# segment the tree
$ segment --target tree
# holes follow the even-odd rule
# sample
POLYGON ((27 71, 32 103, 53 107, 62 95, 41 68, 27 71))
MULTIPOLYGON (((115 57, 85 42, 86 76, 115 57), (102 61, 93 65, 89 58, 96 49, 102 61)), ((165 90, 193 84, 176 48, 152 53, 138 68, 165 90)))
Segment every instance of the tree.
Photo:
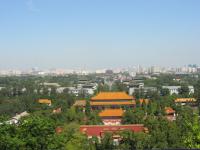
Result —
POLYGON ((179 94, 185 97, 188 97, 189 95, 189 90, 188 86, 184 86, 186 85, 182 86, 180 86, 182 87, 178 89, 179 94))
POLYGON ((109 91, 109 86, 108 85, 104 83, 105 84, 101 83, 99 85, 98 83, 97 92, 97 93, 107 91, 109 91))
POLYGON ((101 119, 98 114, 98 112, 93 112, 95 111, 91 112, 89 116, 87 116, 88 118, 86 124, 95 125, 97 125, 102 124, 101 119))
POLYGON ((85 112, 87 116, 89 116, 91 112, 91 109, 90 102, 87 98, 86 103, 85 112))
POLYGON ((168 147, 173 148, 177 148, 184 147, 184 145, 181 138, 180 138, 182 135, 180 131, 180 129, 175 122, 167 122, 167 129, 168 129, 166 133, 167 135, 167 137, 168 147))
POLYGON ((200 131, 199 118, 197 114, 193 119, 193 123, 189 122, 188 122, 189 132, 188 131, 185 137, 184 135, 184 140, 183 140, 187 147, 190 148, 195 148, 199 149, 200 147, 200 131))
POLYGON ((200 113, 200 80, 198 80, 195 86, 195 96, 197 100, 199 111, 199 115, 200 113))
POLYGON ((142 132, 140 133, 135 133, 131 131, 124 131, 120 134, 122 138, 122 140, 120 142, 120 146, 119 144, 120 149, 132 150, 139 149, 150 149, 150 135, 147 134, 142 132))
POLYGON ((113 141, 113 138, 111 133, 105 133, 103 137, 102 137, 100 141, 96 138, 94 138, 90 141, 93 141, 90 143, 93 143, 95 148, 95 150, 114 150, 115 148, 113 141))
POLYGON ((182 137, 186 136, 186 135, 190 130, 188 124, 191 124, 193 121, 194 116, 192 108, 188 106, 189 107, 185 106, 187 107, 178 107, 176 110, 178 114, 178 116, 176 118, 176 123, 179 129, 180 129, 180 133, 182 134, 182 137))
POLYGON ((8 97, 10 95, 10 91, 9 88, 2 88, 0 91, 0 96, 3 97, 8 97))
POLYGON ((38 116, 34 116, 34 115, 24 119, 20 124, 19 126, 20 134, 19 132, 20 137, 25 144, 25 147, 28 149, 48 149, 48 146, 51 142, 54 137, 55 131, 55 126, 54 122, 50 119, 46 117, 38 116))
POLYGON ((91 145, 90 145, 88 140, 87 137, 79 132, 79 125, 74 123, 69 123, 71 124, 66 125, 63 127, 63 131, 60 135, 61 139, 62 139, 61 144, 64 146, 63 149, 76 150, 86 150, 84 149, 90 150, 91 145))
POLYGON ((114 85, 113 83, 112 86, 112 91, 126 91, 127 92, 128 91, 127 86, 126 86, 119 81, 115 81, 114 85))
POLYGON ((90 146, 88 142, 87 137, 79 133, 75 132, 74 135, 73 133, 69 141, 66 143, 65 148, 68 150, 84 150, 89 149, 90 146))
POLYGON ((136 110, 127 110, 124 114, 123 118, 122 119, 122 123, 125 124, 137 124, 142 123, 145 116, 145 112, 139 108, 134 109, 136 110))
POLYGON ((158 110, 158 104, 156 102, 152 101, 151 100, 147 106, 147 113, 150 115, 156 115, 158 110))
POLYGON ((9 120, 9 116, 7 115, 0 115, 0 123, 4 123, 2 122, 9 120))
POLYGON ((78 116, 77 115, 75 107, 71 107, 70 110, 69 108, 66 114, 66 117, 69 123, 70 122, 76 121, 78 116))
POLYGON ((1 124, 0 127, 0 148, 3 150, 12 149, 10 150, 19 149, 24 149, 25 147, 25 143, 19 136, 19 132, 18 128, 14 125, 6 124, 1 124))
POLYGON ((57 95, 56 88, 57 87, 52 86, 50 87, 51 91, 50 89, 50 95, 52 96, 56 96, 57 95))
POLYGON ((163 96, 168 96, 170 93, 169 89, 163 88, 160 90, 160 94, 163 96))
POLYGON ((150 147, 153 148, 157 148, 161 149, 168 148, 179 148, 184 147, 181 136, 182 136, 182 133, 179 126, 177 126, 176 122, 171 122, 167 120, 162 116, 158 117, 152 116, 148 116, 144 122, 145 126, 147 127, 149 132, 148 135, 150 135, 150 147))
POLYGON ((133 94, 133 96, 137 97, 136 98, 136 99, 145 98, 144 91, 143 89, 136 89, 133 94))

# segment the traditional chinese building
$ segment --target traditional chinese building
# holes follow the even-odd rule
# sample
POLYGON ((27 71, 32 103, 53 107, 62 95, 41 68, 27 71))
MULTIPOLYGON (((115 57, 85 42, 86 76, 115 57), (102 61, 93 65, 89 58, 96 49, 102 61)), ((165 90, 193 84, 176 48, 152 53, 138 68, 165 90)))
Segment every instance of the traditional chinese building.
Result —
POLYGON ((143 126, 145 125, 141 124, 133 124, 129 125, 118 125, 114 126, 110 125, 84 125, 80 126, 80 132, 87 135, 88 137, 89 138, 96 137, 100 139, 106 134, 104 133, 111 133, 113 137, 114 142, 116 142, 120 140, 120 138, 121 138, 119 133, 123 131, 124 131, 128 130, 126 131, 139 132, 148 132, 148 129, 143 126))
POLYGON ((122 117, 124 113, 124 110, 120 109, 106 109, 102 111, 99 113, 100 118, 101 116, 102 121, 104 124, 105 125, 120 125, 121 123, 122 117))
POLYGON ((38 103, 43 104, 47 104, 45 105, 51 106, 52 103, 51 100, 47 99, 40 99, 39 98, 38 103))
POLYGON ((53 114, 58 114, 62 112, 62 110, 60 106, 59 108, 57 108, 53 110, 53 114))
POLYGON ((197 101, 195 98, 178 98, 176 99, 175 100, 176 105, 177 104, 184 105, 188 105, 195 106, 197 101))
POLYGON ((176 116, 175 111, 173 108, 169 107, 165 107, 165 111, 166 117, 169 121, 172 121, 176 120, 176 116))
MULTIPOLYGON (((134 108, 136 104, 135 99, 133 96, 130 96, 124 92, 100 92, 100 93, 93 97, 88 101, 90 101, 90 105, 93 110, 97 110, 112 109, 118 109, 123 108, 121 109, 130 108, 134 108)), ((79 100, 75 102, 74 106, 79 107, 80 107, 84 108, 86 104, 86 101, 84 100, 79 100)))
POLYGON ((100 92, 100 93, 90 99, 90 104, 92 109, 94 110, 99 109, 97 110, 102 110, 108 108, 117 109, 122 108, 131 108, 135 107, 135 98, 132 96, 130 96, 124 92, 100 92))

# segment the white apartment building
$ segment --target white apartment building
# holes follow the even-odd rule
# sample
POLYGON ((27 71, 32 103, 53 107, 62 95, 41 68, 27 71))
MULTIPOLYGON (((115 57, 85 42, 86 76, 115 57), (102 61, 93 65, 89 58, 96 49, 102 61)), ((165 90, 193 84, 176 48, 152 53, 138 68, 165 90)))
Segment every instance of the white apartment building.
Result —
MULTIPOLYGON (((175 94, 179 94, 179 88, 180 90, 181 86, 162 86, 163 89, 168 89, 170 91, 170 95, 175 94)), ((194 92, 194 87, 192 86, 188 86, 189 90, 189 94, 193 94, 194 92)))

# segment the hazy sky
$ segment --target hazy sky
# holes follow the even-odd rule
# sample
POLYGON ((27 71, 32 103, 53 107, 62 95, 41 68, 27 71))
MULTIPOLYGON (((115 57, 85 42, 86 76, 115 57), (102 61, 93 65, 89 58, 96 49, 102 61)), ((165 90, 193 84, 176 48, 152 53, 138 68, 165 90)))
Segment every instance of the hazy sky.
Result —
POLYGON ((79 67, 90 68, 119 67, 134 66, 139 64, 144 65, 180 66, 190 63, 195 63, 200 64, 200 0, 120 0, 0 0, 0 68, 28 68, 36 66, 42 68, 81 68, 79 67))

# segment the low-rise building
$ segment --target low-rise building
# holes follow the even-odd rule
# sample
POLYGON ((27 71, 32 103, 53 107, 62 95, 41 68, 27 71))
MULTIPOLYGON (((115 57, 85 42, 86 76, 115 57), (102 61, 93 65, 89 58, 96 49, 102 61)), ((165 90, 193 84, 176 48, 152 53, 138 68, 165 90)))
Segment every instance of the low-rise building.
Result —
MULTIPOLYGON (((181 86, 162 86, 163 89, 168 89, 170 93, 170 95, 175 94, 179 94, 179 88, 180 90, 181 86)), ((194 92, 194 87, 192 86, 188 86, 189 92, 189 94, 193 94, 194 92)))
POLYGON ((0 87, 0 91, 5 88, 6 87, 0 87))
POLYGON ((129 95, 133 95, 133 94, 136 90, 144 88, 144 83, 136 83, 129 85, 129 95))
POLYGON ((78 96, 80 92, 80 89, 78 89, 75 87, 67 87, 69 95, 70 94, 74 94, 72 95, 78 96))
POLYGON ((53 83, 46 82, 42 83, 39 85, 50 86, 59 87, 61 86, 57 83, 53 83))
POLYGON ((56 90, 57 93, 63 93, 66 88, 67 90, 67 87, 58 87, 56 90))
POLYGON ((136 83, 129 86, 129 95, 133 95, 134 92, 139 91, 145 93, 147 93, 149 91, 153 92, 157 91, 157 88, 155 87, 150 87, 144 86, 144 83, 136 83))
POLYGON ((189 90, 189 94, 194 94, 194 86, 188 86, 189 90))
POLYGON ((58 114, 62 112, 62 110, 60 106, 59 108, 57 108, 53 110, 53 114, 58 114))
POLYGON ((121 123, 122 117, 124 113, 124 110, 120 109, 106 109, 102 111, 99 113, 100 118, 101 116, 102 121, 104 124, 105 125, 120 125, 121 123))
POLYGON ((45 105, 51 106, 52 103, 51 100, 47 99, 40 99, 39 98, 38 103, 43 104, 47 104, 45 105))
POLYGON ((87 135, 88 137, 89 138, 96 137, 100 139, 103 137, 104 137, 105 133, 111 133, 113 136, 113 140, 114 142, 118 142, 120 139, 121 138, 119 134, 120 132, 124 131, 128 130, 126 131, 139 132, 148 132, 148 129, 143 126, 145 125, 141 124, 132 124, 130 125, 114 125, 116 126, 108 125, 84 125, 80 126, 80 132, 87 135))
POLYGON ((169 107, 165 107, 165 111, 166 117, 169 121, 172 121, 176 120, 176 116, 175 111, 173 108, 169 107))
POLYGON ((188 105, 195 106, 197 104, 197 100, 194 98, 179 98, 175 99, 175 101, 176 104, 184 105, 188 105))
POLYGON ((180 86, 162 86, 163 89, 168 89, 170 93, 170 95, 175 94, 179 94, 179 91, 178 90, 182 87, 180 86))
POLYGON ((117 108, 131 108, 135 107, 135 99, 134 97, 129 95, 124 92, 100 92, 100 93, 90 99, 90 104, 92 109, 95 110, 95 109, 102 110, 108 108, 116 109, 117 108))
MULTIPOLYGON (((124 92, 101 92, 99 93, 93 97, 89 100, 92 110, 97 110, 112 109, 116 109, 123 108, 121 109, 130 108, 134 108, 136 104, 135 99, 135 97, 131 96, 130 96, 124 92)), ((79 107, 85 107, 86 103, 85 99, 80 101, 76 101, 74 105, 74 106, 79 107)))
MULTIPOLYGON (((28 116, 29 116, 29 113, 26 111, 23 112, 19 114, 16 114, 16 116, 12 117, 10 120, 5 122, 7 124, 18 124, 21 118, 28 116)), ((0 125, 2 124, 1 122, 0 125)))
POLYGON ((84 93, 89 95, 93 95, 95 91, 97 88, 96 86, 92 85, 84 85, 83 84, 82 89, 84 93))
POLYGON ((93 95, 95 91, 97 88, 97 84, 95 83, 91 84, 79 84, 75 87, 67 87, 68 91, 70 94, 74 94, 75 96, 79 96, 79 94, 93 95))

